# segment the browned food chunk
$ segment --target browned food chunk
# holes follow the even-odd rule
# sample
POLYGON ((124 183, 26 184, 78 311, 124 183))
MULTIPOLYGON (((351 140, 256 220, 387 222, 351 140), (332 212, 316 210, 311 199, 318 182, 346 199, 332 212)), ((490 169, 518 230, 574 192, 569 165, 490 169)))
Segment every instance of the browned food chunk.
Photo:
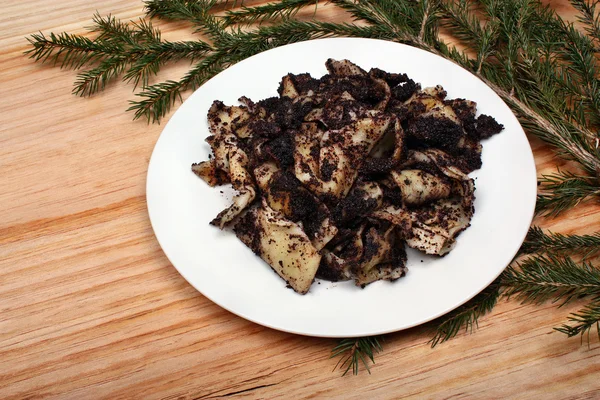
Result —
POLYGON ((264 200, 261 205, 249 211, 236 226, 235 231, 238 238, 272 267, 275 272, 280 276, 297 292, 303 294, 308 291, 313 281, 320 263, 321 256, 298 224, 284 218, 282 214, 271 209, 264 200))

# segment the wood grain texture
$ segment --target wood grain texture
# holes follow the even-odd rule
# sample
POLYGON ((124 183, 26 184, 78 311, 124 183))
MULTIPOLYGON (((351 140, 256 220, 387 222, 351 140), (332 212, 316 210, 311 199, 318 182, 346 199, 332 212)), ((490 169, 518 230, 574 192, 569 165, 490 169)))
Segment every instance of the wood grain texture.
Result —
MULTIPOLYGON (((502 302, 472 335, 465 334, 432 350, 428 344, 427 325, 386 336, 384 353, 377 358, 372 375, 340 377, 328 355, 335 341, 276 332, 246 321, 218 307, 194 290, 172 267, 158 245, 148 220, 145 201, 145 178, 149 157, 163 126, 131 121, 132 115, 124 112, 132 95, 130 87, 118 82, 101 94, 85 100, 69 94, 76 73, 33 63, 21 54, 28 48, 24 37, 35 32, 83 32, 95 11, 130 20, 143 14, 139 0, 108 0, 95 3, 83 0, 35 1, 3 0, 0 16, 0 81, 1 95, 0 156, 0 399, 50 398, 65 399, 111 398, 175 399, 244 398, 396 398, 558 398, 565 399, 600 398, 600 346, 593 339, 590 347, 580 344, 580 338, 568 339, 552 330, 581 304, 565 307, 520 305, 517 301, 502 302)), ((563 232, 589 233, 599 229, 600 207, 588 204, 558 219, 539 221, 544 227, 563 232)), ((545 145, 531 139, 539 173, 550 172, 563 165, 545 145)), ((185 24, 161 24, 167 39, 190 36, 185 24)), ((188 66, 183 63, 167 69, 158 79, 180 76, 188 66)), ((573 11, 564 0, 550 2, 565 17, 573 20, 573 11)), ((330 6, 319 11, 324 18, 342 20, 344 13, 330 6)))

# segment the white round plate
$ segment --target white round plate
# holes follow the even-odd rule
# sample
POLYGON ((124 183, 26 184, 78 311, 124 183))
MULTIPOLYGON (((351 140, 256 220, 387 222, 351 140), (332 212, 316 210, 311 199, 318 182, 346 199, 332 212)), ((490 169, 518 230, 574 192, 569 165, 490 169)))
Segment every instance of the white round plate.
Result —
POLYGON ((355 337, 393 332, 418 325, 442 315, 466 302, 492 282, 509 263, 522 243, 532 220, 536 198, 536 173, 532 152, 522 128, 506 104, 488 87, 472 74, 451 62, 422 50, 396 43, 369 39, 333 38, 297 43, 266 51, 234 65, 213 78, 191 95, 169 121, 157 142, 149 166, 147 180, 147 200, 150 219, 157 238, 168 258, 186 280, 210 300, 243 318, 274 329, 305 335, 327 337, 355 337), (478 113, 490 114, 506 127, 504 131, 483 142, 483 168, 471 174, 476 180, 475 213, 470 227, 460 235, 455 249, 444 258, 429 257, 411 249, 408 253, 408 275, 394 282, 376 282, 361 289, 348 282, 315 281, 307 295, 300 295, 287 288, 285 282, 236 238, 232 231, 220 231, 208 222, 230 203, 232 193, 230 188, 211 188, 191 172, 190 164, 207 159, 211 148, 203 141, 209 134, 206 115, 213 100, 218 99, 227 104, 238 104, 237 99, 244 94, 255 101, 275 95, 281 77, 288 73, 310 72, 314 78, 326 74, 325 61, 329 58, 348 59, 365 69, 377 67, 389 72, 403 72, 424 87, 442 84, 450 98, 465 98, 478 102, 478 113))

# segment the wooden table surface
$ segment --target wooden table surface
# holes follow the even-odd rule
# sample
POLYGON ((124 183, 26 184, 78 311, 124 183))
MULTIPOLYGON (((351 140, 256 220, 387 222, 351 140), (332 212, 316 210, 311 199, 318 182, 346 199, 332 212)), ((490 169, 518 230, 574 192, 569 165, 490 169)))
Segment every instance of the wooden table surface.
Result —
MULTIPOLYGON (((132 122, 132 114, 124 112, 132 96, 131 87, 117 82, 89 100, 70 95, 75 73, 37 64, 22 55, 27 48, 26 36, 37 31, 83 33, 95 11, 129 20, 143 15, 140 0, 60 0, 55 2, 3 0, 0 22, 0 399, 59 398, 63 399, 120 398, 165 399, 235 397, 268 398, 330 397, 349 398, 396 398, 404 396, 424 398, 600 398, 600 345, 593 338, 589 347, 552 330, 582 303, 557 309, 551 304, 536 306, 502 301, 491 314, 480 321, 479 329, 431 349, 425 326, 385 336, 385 351, 377 357, 371 374, 341 377, 328 355, 336 341, 277 332, 244 320, 218 307, 191 287, 167 260, 155 238, 146 212, 145 183, 149 157, 163 126, 132 122)), ((585 205, 557 219, 537 222, 556 231, 586 233, 599 230, 600 207, 585 205)), ((539 141, 531 139, 539 173, 552 172, 560 162, 539 141)), ((191 33, 181 24, 160 24, 167 39, 188 37, 191 33)), ((160 78, 180 76, 188 67, 184 62, 165 71, 160 78)), ((341 20, 345 15, 330 6, 318 11, 325 18, 341 20)), ((572 20, 574 11, 562 0, 551 4, 563 15, 572 20)))

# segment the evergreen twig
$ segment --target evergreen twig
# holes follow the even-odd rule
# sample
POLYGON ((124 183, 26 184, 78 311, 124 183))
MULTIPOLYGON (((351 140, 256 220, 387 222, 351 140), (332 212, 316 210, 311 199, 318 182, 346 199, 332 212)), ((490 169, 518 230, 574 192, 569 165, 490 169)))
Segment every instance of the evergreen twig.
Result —
POLYGON ((596 7, 600 2, 600 1, 596 0, 570 0, 570 2, 580 13, 578 17, 579 21, 586 25, 586 31, 589 35, 591 37, 597 40, 600 40, 600 15, 596 11, 596 7))
POLYGON ((171 20, 179 20, 191 22, 196 27, 196 31, 205 34, 212 40, 217 40, 226 35, 224 19, 215 17, 211 12, 215 6, 229 3, 225 0, 145 0, 145 6, 148 17, 153 18, 153 17, 171 20))
POLYGON ((222 71, 225 67, 221 61, 224 56, 219 53, 215 53, 196 64, 183 78, 178 81, 168 81, 150 86, 140 93, 136 94, 142 100, 134 101, 130 101, 130 108, 126 111, 135 111, 135 119, 140 118, 145 116, 149 121, 155 122, 160 120, 177 100, 181 100, 182 92, 190 88, 197 88, 213 76, 222 71))
POLYGON ((583 176, 564 171, 559 171, 554 174, 542 175, 539 179, 540 185, 540 193, 536 205, 536 210, 547 215, 555 216, 563 211, 574 207, 587 198, 600 198, 600 185, 597 180, 583 176))
POLYGON ((591 303, 587 305, 579 311, 570 315, 568 318, 572 325, 563 324, 562 326, 555 328, 555 330, 565 334, 570 337, 581 335, 582 339, 587 332, 587 340, 589 344, 589 334, 594 327, 596 328, 598 335, 598 339, 600 342, 600 297, 593 298, 591 303))
POLYGON ((527 302, 540 303, 550 300, 564 304, 581 297, 600 295, 600 270, 594 267, 588 262, 577 263, 569 257, 550 255, 536 255, 530 257, 516 266, 509 266, 502 275, 502 283, 505 287, 504 295, 509 298, 513 296, 527 302))
POLYGON ((284 19, 293 17, 302 9, 308 6, 313 6, 316 12, 318 0, 281 0, 281 1, 254 7, 244 7, 240 10, 228 11, 224 17, 225 26, 229 26, 239 24, 243 24, 247 25, 280 19, 284 19))
POLYGON ((590 235, 566 235, 559 233, 554 233, 550 232, 546 233, 538 227, 535 226, 530 229, 521 249, 521 254, 544 253, 563 255, 571 253, 574 254, 581 254, 583 259, 586 259, 600 254, 600 231, 590 235))
POLYGON ((366 337, 346 339, 341 339, 337 345, 332 350, 330 358, 334 358, 339 357, 339 360, 334 369, 340 368, 344 371, 342 375, 346 375, 351 369, 354 375, 358 375, 361 362, 370 375, 369 360, 375 364, 374 355, 384 350, 381 344, 382 338, 381 336, 366 337))
POLYGON ((52 33, 47 37, 42 33, 37 34, 32 34, 28 40, 33 48, 24 53, 36 61, 49 62, 54 65, 59 64, 61 68, 67 68, 78 69, 106 57, 114 56, 120 53, 121 48, 107 40, 94 40, 78 35, 71 35, 67 33, 56 34, 52 33))

